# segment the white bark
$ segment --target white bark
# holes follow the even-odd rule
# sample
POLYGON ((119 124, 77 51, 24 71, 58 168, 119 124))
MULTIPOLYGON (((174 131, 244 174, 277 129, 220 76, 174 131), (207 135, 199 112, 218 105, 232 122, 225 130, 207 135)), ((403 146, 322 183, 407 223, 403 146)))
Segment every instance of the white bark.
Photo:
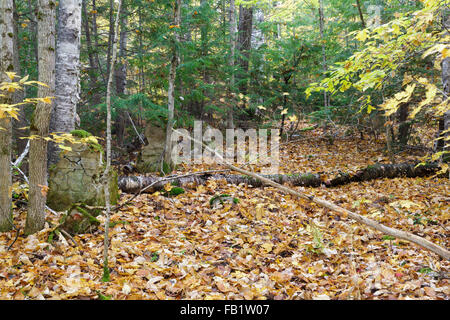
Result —
MULTIPOLYGON (((59 5, 56 57, 56 74, 55 105, 51 116, 50 129, 51 132, 69 132, 75 129, 76 117, 76 109, 79 98, 79 93, 80 89, 79 82, 80 47, 81 29, 81 0, 60 0, 59 5)), ((55 163, 58 158, 59 149, 53 143, 49 150, 49 164, 55 163)))

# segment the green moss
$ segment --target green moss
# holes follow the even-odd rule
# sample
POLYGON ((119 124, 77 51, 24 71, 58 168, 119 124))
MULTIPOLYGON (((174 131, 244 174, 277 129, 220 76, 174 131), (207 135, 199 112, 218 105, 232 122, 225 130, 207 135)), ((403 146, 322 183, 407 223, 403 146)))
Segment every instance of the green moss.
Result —
POLYGON ((104 149, 103 148, 100 144, 91 142, 89 145, 90 149, 93 151, 95 151, 100 153, 104 153, 104 149))
POLYGON ((306 174, 302 174, 301 177, 303 179, 310 180, 315 179, 315 178, 314 174, 310 173, 306 174))
POLYGON ((86 138, 90 136, 92 136, 92 134, 86 131, 81 129, 76 129, 78 130, 73 130, 70 132, 72 136, 80 138, 86 138))

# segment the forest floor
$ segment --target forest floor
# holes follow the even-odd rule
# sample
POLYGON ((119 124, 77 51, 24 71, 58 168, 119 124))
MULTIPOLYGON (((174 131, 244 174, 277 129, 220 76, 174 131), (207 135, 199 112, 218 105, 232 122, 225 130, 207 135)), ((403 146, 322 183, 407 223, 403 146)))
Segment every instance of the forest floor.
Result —
MULTIPOLYGON (((160 192, 139 195, 132 203, 112 215, 111 222, 119 222, 110 229, 111 241, 110 252, 111 282, 102 283, 103 225, 94 233, 74 236, 77 247, 67 239, 55 238, 51 244, 47 242, 50 227, 26 238, 20 236, 9 251, 7 247, 14 241, 16 231, 0 234, 0 299, 95 299, 109 297, 113 299, 450 299, 449 273, 450 263, 411 243, 391 238, 349 219, 339 217, 329 210, 282 193, 273 187, 255 188, 248 186, 227 184, 225 180, 211 180, 205 185, 193 185, 186 188, 186 192, 175 197, 166 197, 160 192), (221 193, 240 199, 238 203, 226 203, 211 207, 210 198, 221 193)), ((450 210, 450 184, 445 177, 382 179, 349 184, 334 188, 295 188, 371 218, 383 224, 422 236, 444 247, 449 248, 450 210)), ((336 138, 332 145, 322 137, 321 130, 303 132, 301 138, 280 147, 281 173, 353 172, 375 162, 390 163, 383 151, 384 143, 371 137, 336 138)), ((182 173, 222 168, 217 166, 183 166, 177 173, 182 173)), ((17 209, 14 216, 16 225, 23 227, 25 223, 25 209, 17 209)), ((420 157, 409 151, 397 155, 397 162, 415 160, 420 157)), ((56 224, 58 217, 49 213, 47 219, 56 224)), ((133 195, 121 194, 121 203, 133 195)))

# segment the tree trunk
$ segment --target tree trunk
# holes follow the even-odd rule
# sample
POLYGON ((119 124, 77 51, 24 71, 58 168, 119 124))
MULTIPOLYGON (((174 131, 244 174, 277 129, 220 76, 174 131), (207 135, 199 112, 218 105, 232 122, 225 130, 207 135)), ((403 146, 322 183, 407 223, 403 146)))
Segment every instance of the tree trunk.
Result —
MULTIPOLYGON (((44 227, 45 217, 45 212, 47 177, 47 141, 43 139, 48 137, 49 130, 50 116, 52 108, 52 104, 39 102, 36 106, 30 128, 30 134, 39 136, 39 138, 30 140, 29 163, 29 205, 25 229, 25 234, 30 234, 39 231, 44 227)), ((39 60, 38 69, 40 82, 44 83, 49 87, 39 86, 37 94, 38 98, 53 97, 55 94, 55 19, 56 7, 54 2, 50 0, 39 0, 37 20, 38 24, 38 52, 39 60)))
MULTIPOLYGON (((103 281, 109 281, 108 253, 109 241, 110 204, 110 195, 111 149, 111 97, 113 78, 113 73, 117 50, 117 39, 114 33, 111 38, 112 52, 111 63, 107 86, 106 99, 107 117, 106 140, 106 166, 103 175, 106 210, 106 215, 104 239, 103 268, 103 281)), ((115 24, 115 30, 118 30, 119 24, 119 19, 121 8, 121 0, 118 0, 118 6, 115 24)), ((111 7, 111 15, 112 17, 114 7, 111 7)), ((114 26, 109 27, 114 29, 114 26)))
POLYGON ((249 61, 251 49, 251 42, 253 22, 253 7, 248 7, 241 4, 239 8, 239 15, 238 38, 238 42, 239 50, 241 55, 238 60, 239 66, 240 66, 239 87, 240 93, 247 94, 248 80, 247 82, 249 66, 249 61))
MULTIPOLYGON (((27 140, 22 138, 28 137, 27 131, 23 127, 29 126, 26 120, 23 106, 19 107, 18 121, 13 121, 13 136, 14 142, 17 148, 16 151, 19 156, 24 150, 27 144, 27 140)), ((15 0, 13 0, 13 7, 14 27, 13 50, 13 58, 14 70, 18 76, 22 76, 21 71, 19 57, 18 29, 19 23, 19 18, 16 7, 15 0)), ((24 99, 25 94, 25 90, 16 90, 13 95, 13 102, 14 104, 22 102, 24 99)))
POLYGON ((102 66, 99 59, 99 43, 98 39, 99 39, 98 33, 97 22, 97 12, 96 1, 92 0, 92 13, 93 11, 92 18, 93 16, 92 23, 92 28, 94 40, 95 49, 94 49, 97 65, 103 80, 103 83, 106 88, 107 85, 107 80, 108 80, 105 75, 101 66, 102 66))
MULTIPOLYGON (((12 221, 11 196, 11 140, 12 136, 11 127, 11 118, 6 114, 0 120, 0 232, 11 230, 13 227, 12 221)), ((0 0, 0 82, 10 82, 11 80, 4 72, 14 72, 13 54, 13 37, 14 31, 13 4, 13 0, 0 0)), ((0 103, 5 104, 12 104, 12 97, 11 93, 5 92, 0 92, 4 96, 0 98, 0 103)))
MULTIPOLYGON (((235 64, 235 60, 236 38, 236 32, 237 34, 236 25, 236 16, 235 18, 236 13, 235 2, 234 0, 230 0, 230 6, 229 10, 230 18, 230 50, 229 65, 231 70, 229 88, 230 94, 234 92, 235 78, 235 70, 234 72, 235 64)), ((233 109, 234 99, 230 99, 231 103, 227 110, 227 129, 234 129, 233 109)))
MULTIPOLYGON (((439 121, 439 131, 438 135, 439 139, 437 142, 437 151, 447 151, 448 153, 444 154, 443 159, 446 162, 450 160, 450 141, 446 140, 450 135, 449 131, 450 127, 450 110, 445 112, 445 113, 439 121)), ((450 93, 450 57, 446 57, 442 62, 442 78, 443 90, 446 96, 445 95, 444 99, 449 99, 450 93)), ((443 23, 447 31, 446 33, 448 36, 448 31, 450 28, 450 14, 447 10, 443 10, 443 23)))
MULTIPOLYGON (((174 90, 176 75, 176 70, 178 62, 178 53, 177 46, 179 42, 179 31, 181 23, 181 0, 176 0, 176 4, 174 10, 174 25, 176 26, 174 32, 174 41, 172 49, 172 58, 169 75, 168 100, 168 120, 166 130, 166 138, 164 150, 164 161, 170 168, 172 165, 171 153, 172 149, 172 141, 171 141, 174 118, 174 107, 175 103, 174 94, 174 90)), ((160 167, 163 168, 163 162, 160 167)))
MULTIPOLYGON (((266 178, 281 184, 290 184, 294 186, 315 187, 325 186, 326 187, 334 187, 354 182, 370 181, 375 179, 405 177, 420 177, 429 176, 437 172, 442 168, 436 163, 431 163, 418 167, 416 163, 402 163, 400 164, 379 164, 371 165, 359 170, 353 174, 343 173, 341 172, 331 179, 325 180, 325 175, 306 173, 263 175, 266 178)), ((228 183, 238 185, 242 183, 256 187, 263 187, 265 184, 259 180, 252 177, 233 174, 205 174, 197 175, 193 174, 189 176, 175 177, 170 181, 178 186, 184 186, 193 183, 200 184, 204 184, 209 180, 218 180, 225 179, 228 183)), ((123 176, 119 178, 119 188, 124 192, 131 193, 135 193, 149 185, 154 184, 149 188, 144 191, 150 193, 163 189, 167 182, 167 178, 147 176, 123 176)))
MULTIPOLYGON (((126 64, 127 31, 126 28, 127 23, 126 10, 126 2, 122 0, 122 12, 120 18, 120 29, 119 52, 115 70, 114 75, 116 87, 116 94, 119 96, 126 94, 126 86, 127 82, 126 75, 127 71, 126 64)), ((120 109, 117 112, 117 118, 115 122, 115 132, 118 146, 122 146, 126 127, 127 114, 126 110, 120 109)))
MULTIPOLYGON (((75 129, 75 124, 77 104, 79 100, 79 91, 80 87, 79 80, 80 49, 81 27, 81 0, 60 0, 59 4, 56 57, 55 101, 54 108, 51 114, 50 129, 51 132, 63 132, 67 133, 75 129)), ((57 162, 60 150, 55 143, 49 143, 49 166, 57 162)))
POLYGON ((87 6, 86 4, 87 0, 82 0, 82 12, 84 17, 82 18, 83 26, 85 31, 86 43, 87 50, 89 63, 89 73, 88 71, 89 79, 89 97, 91 100, 92 104, 96 105, 100 103, 100 95, 98 91, 98 79, 99 67, 97 63, 96 56, 94 53, 94 47, 92 41, 90 25, 89 20, 89 15, 87 10, 87 6))
POLYGON ((364 15, 363 17, 362 9, 360 3, 360 1, 358 0, 356 0, 356 2, 360 18, 361 22, 362 28, 366 28, 366 24, 364 20, 364 15))
POLYGON ((409 112, 408 111, 409 107, 407 103, 403 103, 400 107, 398 111, 398 124, 399 122, 397 141, 400 146, 406 146, 409 138, 411 123, 408 119, 409 112))
MULTIPOLYGON (((319 18, 320 36, 322 44, 322 63, 323 71, 324 73, 328 70, 327 63, 326 50, 325 46, 324 31, 324 17, 323 0, 319 0, 319 18)), ((328 95, 326 90, 324 90, 324 107, 327 108, 329 104, 328 103, 328 95)))
POLYGON ((109 25, 108 40, 107 55, 107 59, 106 74, 108 75, 110 74, 111 66, 111 55, 113 43, 113 38, 115 38, 114 19, 113 14, 114 4, 114 0, 109 0, 109 5, 110 9, 109 14, 109 25))

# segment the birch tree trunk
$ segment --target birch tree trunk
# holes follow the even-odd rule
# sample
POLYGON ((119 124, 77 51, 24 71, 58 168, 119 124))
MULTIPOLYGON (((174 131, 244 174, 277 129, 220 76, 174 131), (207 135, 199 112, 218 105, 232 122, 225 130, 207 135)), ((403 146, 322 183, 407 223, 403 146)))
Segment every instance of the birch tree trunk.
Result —
MULTIPOLYGON (((27 234, 35 233, 44 227, 45 219, 45 212, 47 177, 47 141, 43 139, 48 136, 49 130, 50 116, 52 108, 52 104, 40 102, 36 106, 30 128, 30 134, 39 136, 40 138, 30 140, 29 163, 29 204, 24 233, 27 234)), ((53 97, 55 92, 55 18, 56 8, 55 3, 51 0, 39 0, 38 5, 37 24, 38 50, 39 62, 38 67, 39 77, 39 81, 44 83, 49 87, 39 86, 37 94, 38 98, 53 97)))
MULTIPOLYGON (((235 60, 236 38, 237 29, 236 22, 236 16, 235 18, 236 13, 235 2, 234 0, 230 0, 230 6, 229 10, 230 18, 230 53, 229 64, 231 71, 229 89, 231 94, 234 90, 235 78, 235 70, 234 72, 235 64, 235 60)), ((227 129, 234 129, 233 108, 233 102, 232 105, 228 107, 227 112, 227 129)), ((233 101, 235 100, 233 99, 230 100, 233 101)))
POLYGON ((172 147, 172 140, 171 142, 173 124, 174 120, 174 106, 175 102, 174 95, 174 90, 176 75, 176 70, 178 63, 178 51, 177 46, 179 43, 179 31, 181 23, 181 0, 176 0, 176 4, 174 10, 174 19, 175 31, 175 37, 173 45, 173 52, 169 76, 168 99, 168 120, 166 130, 166 138, 164 152, 164 162, 171 167, 172 165, 171 155, 172 147))
MULTIPOLYGON (((108 80, 106 96, 107 119, 106 138, 106 166, 103 175, 105 197, 106 211, 105 231, 104 238, 103 268, 103 277, 102 279, 104 282, 109 281, 108 250, 109 244, 109 228, 111 207, 110 200, 110 187, 111 155, 111 95, 113 80, 113 73, 117 52, 117 39, 113 33, 111 41, 112 41, 112 50, 111 67, 110 65, 108 80)), ((119 20, 122 2, 121 0, 117 0, 118 6, 115 23, 115 30, 118 30, 119 26, 119 20)))
MULTIPOLYGON (((79 98, 80 87, 79 82, 80 47, 81 29, 81 0, 60 0, 59 4, 58 23, 56 57, 55 102, 53 112, 51 113, 50 132, 69 132, 75 129, 75 125, 77 117, 76 111, 79 98)), ((57 162, 60 149, 53 143, 49 143, 49 165, 53 164, 57 162)))
MULTIPOLYGON (((11 210, 11 167, 10 163, 11 159, 11 140, 12 136, 11 125, 11 117, 3 115, 6 117, 0 119, 0 231, 7 231, 13 229, 11 210)), ((0 82, 9 82, 10 80, 5 72, 14 72, 13 57, 13 35, 14 31, 13 22, 13 0, 0 0, 0 82)), ((5 92, 0 92, 5 97, 0 97, 0 103, 11 104, 12 100, 12 94, 5 92)))

